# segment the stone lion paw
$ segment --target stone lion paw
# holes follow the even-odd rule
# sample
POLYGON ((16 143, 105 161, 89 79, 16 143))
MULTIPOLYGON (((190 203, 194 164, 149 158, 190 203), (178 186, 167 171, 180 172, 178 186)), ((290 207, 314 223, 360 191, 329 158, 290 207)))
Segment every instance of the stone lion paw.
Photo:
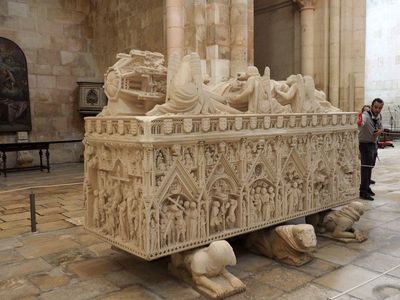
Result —
POLYGON ((245 285, 244 284, 240 279, 236 278, 232 278, 230 282, 231 285, 236 289, 241 289, 245 288, 245 285))
POLYGON ((216 297, 223 297, 225 294, 225 289, 222 287, 216 287, 214 290, 214 291, 216 295, 216 297))

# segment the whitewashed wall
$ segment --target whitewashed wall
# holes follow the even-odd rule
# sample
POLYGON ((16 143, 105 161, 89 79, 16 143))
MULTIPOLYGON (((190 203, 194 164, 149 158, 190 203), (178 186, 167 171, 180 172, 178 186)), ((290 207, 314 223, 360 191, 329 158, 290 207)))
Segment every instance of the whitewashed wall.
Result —
POLYGON ((365 84, 365 103, 369 104, 374 98, 379 97, 385 101, 386 105, 383 113, 384 121, 384 126, 390 128, 390 126, 400 128, 400 40, 397 35, 400 30, 400 1, 396 0, 367 0, 367 7, 366 38, 366 61, 365 84))

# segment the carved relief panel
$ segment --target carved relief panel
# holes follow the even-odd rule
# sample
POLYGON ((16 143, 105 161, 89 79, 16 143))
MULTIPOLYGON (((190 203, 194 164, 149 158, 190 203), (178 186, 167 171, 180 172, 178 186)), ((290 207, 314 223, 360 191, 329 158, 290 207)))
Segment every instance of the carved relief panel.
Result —
POLYGON ((236 129, 236 120, 223 117, 228 125, 220 127, 219 116, 189 117, 192 121, 185 121, 180 117, 162 117, 155 119, 139 118, 109 119, 87 118, 85 144, 85 195, 87 211, 86 228, 118 247, 149 260, 208 243, 213 240, 234 236, 347 203, 356 197, 359 172, 357 153, 357 130, 346 114, 333 115, 346 122, 332 125, 333 116, 327 115, 325 122, 320 115, 306 116, 306 126, 300 123, 305 118, 297 118, 299 123, 291 124, 289 116, 282 116, 281 124, 269 115, 269 129, 264 129, 266 119, 244 114, 240 119, 248 127, 236 129), (162 126, 167 119, 171 126, 168 132, 162 126), (209 124, 207 135, 198 133, 203 131, 205 125, 209 124), (180 125, 193 126, 188 133, 180 125), (130 133, 131 124, 135 124, 135 136, 130 133), (276 134, 277 127, 286 129, 280 134, 276 134), (121 135, 121 127, 128 134, 121 135))

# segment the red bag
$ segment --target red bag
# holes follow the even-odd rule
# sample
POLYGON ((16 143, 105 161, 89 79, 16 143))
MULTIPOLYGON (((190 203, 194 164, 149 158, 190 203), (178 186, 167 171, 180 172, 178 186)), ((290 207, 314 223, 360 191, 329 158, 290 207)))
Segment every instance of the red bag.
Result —
POLYGON ((357 124, 358 126, 362 126, 363 122, 362 113, 359 113, 357 116, 357 124))

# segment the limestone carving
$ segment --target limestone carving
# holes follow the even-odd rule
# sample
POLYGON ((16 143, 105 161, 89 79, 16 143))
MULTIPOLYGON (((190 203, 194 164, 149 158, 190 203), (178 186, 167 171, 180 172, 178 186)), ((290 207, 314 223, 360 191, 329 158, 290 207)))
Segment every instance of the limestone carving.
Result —
POLYGON ((146 114, 150 116, 155 115, 161 115, 170 113, 179 114, 205 114, 225 112, 234 113, 238 113, 240 112, 220 103, 212 98, 218 97, 209 93, 206 93, 203 87, 203 81, 199 56, 197 53, 186 55, 180 63, 173 54, 168 70, 168 79, 167 86, 168 92, 165 104, 158 105, 148 112, 146 114))
POLYGON ((333 106, 326 100, 326 96, 322 91, 316 90, 313 78, 309 76, 303 76, 300 74, 295 75, 290 75, 285 82, 277 81, 272 81, 272 96, 277 98, 278 102, 284 105, 290 104, 293 113, 318 113, 337 112, 341 110, 333 106))
POLYGON ((236 258, 232 248, 225 240, 212 242, 208 247, 184 253, 172 254, 169 268, 174 275, 192 284, 200 292, 213 299, 219 299, 244 291, 245 287, 244 283, 239 279, 226 270, 225 266, 232 266, 236 265, 236 258))
MULTIPOLYGON (((177 54, 172 54, 169 59, 168 72, 164 65, 164 58, 162 54, 145 51, 133 50, 128 54, 121 53, 117 55, 118 61, 105 73, 105 93, 110 101, 99 116, 134 115, 195 114, 225 113, 238 114, 242 112, 282 114, 289 113, 319 113, 340 111, 328 102, 324 93, 315 89, 314 81, 310 76, 294 75, 289 76, 286 81, 275 81, 270 78, 270 71, 267 66, 262 77, 256 67, 250 65, 246 72, 239 74, 238 78, 232 78, 211 85, 209 75, 202 75, 200 59, 196 52, 186 56, 180 61, 177 54)), ((124 128, 120 127, 116 130, 122 134, 124 128)))
POLYGON ((86 119, 86 128, 93 129, 85 135, 85 193, 87 212, 87 228, 118 247, 149 260, 209 242, 223 237, 236 235, 272 225, 295 217, 307 215, 347 203, 357 196, 356 186, 359 179, 355 142, 357 138, 355 119, 351 113, 337 113, 329 115, 304 115, 291 121, 292 115, 254 115, 250 114, 228 115, 188 115, 155 117, 99 117, 86 119), (285 129, 285 135, 277 134, 276 129, 285 129), (124 128, 123 136, 118 128, 124 128), (170 129, 166 130, 166 123, 170 129))
POLYGON ((289 106, 285 107, 278 103, 275 99, 271 97, 270 84, 269 68, 265 70, 264 76, 261 77, 257 68, 253 66, 249 66, 245 75, 240 79, 247 79, 239 95, 232 95, 228 101, 229 105, 233 105, 242 103, 247 104, 247 113, 287 113, 291 111, 289 106))
POLYGON ((315 249, 317 242, 313 226, 306 224, 302 224, 298 225, 284 225, 251 233, 246 239, 246 247, 255 252, 277 260, 277 261, 296 266, 300 266, 312 260, 311 252, 315 249))
POLYGON ((363 214, 365 209, 362 203, 354 201, 340 209, 314 215, 307 217, 307 221, 315 227, 318 234, 344 242, 363 242, 368 238, 360 230, 353 228, 354 223, 358 221, 363 214))
POLYGON ((108 99, 108 105, 105 106, 100 116, 124 115, 142 115, 150 109, 156 104, 164 102, 166 90, 166 81, 167 71, 164 65, 164 56, 159 53, 146 51, 132 50, 129 54, 121 53, 117 55, 118 61, 106 71, 104 82, 104 89, 108 99))
MULTIPOLYGON (((251 66, 245 74, 219 84, 203 83, 198 56, 192 53, 181 61, 171 56, 168 76, 162 66, 162 56, 144 52, 131 52, 115 64, 115 70, 133 70, 134 77, 149 71, 149 78, 163 78, 168 84, 158 84, 153 88, 164 87, 159 93, 166 97, 167 101, 151 110, 152 116, 119 116, 119 110, 106 110, 102 116, 85 118, 85 202, 86 212, 85 227, 113 245, 147 260, 151 260, 206 244, 216 240, 236 236, 289 220, 346 204, 357 197, 357 184, 359 177, 356 118, 354 113, 332 111, 328 114, 317 113, 271 114, 273 107, 282 108, 277 90, 287 92, 291 88, 288 83, 272 81, 267 67, 262 77, 251 66), (242 108, 228 106, 229 100, 246 99, 242 108), (256 113, 246 113, 251 105, 256 113), (179 114, 174 108, 182 109, 179 114)), ((303 86, 305 98, 315 100, 310 107, 315 108, 315 101, 321 102, 318 93, 310 83, 304 84, 308 79, 298 75, 291 85, 303 86)), ((137 108, 135 100, 131 104, 125 111, 131 114, 137 108)), ((144 90, 132 83, 127 89, 144 90)), ((297 105, 289 97, 286 105, 297 105)), ((120 98, 116 98, 115 109, 120 98)))

